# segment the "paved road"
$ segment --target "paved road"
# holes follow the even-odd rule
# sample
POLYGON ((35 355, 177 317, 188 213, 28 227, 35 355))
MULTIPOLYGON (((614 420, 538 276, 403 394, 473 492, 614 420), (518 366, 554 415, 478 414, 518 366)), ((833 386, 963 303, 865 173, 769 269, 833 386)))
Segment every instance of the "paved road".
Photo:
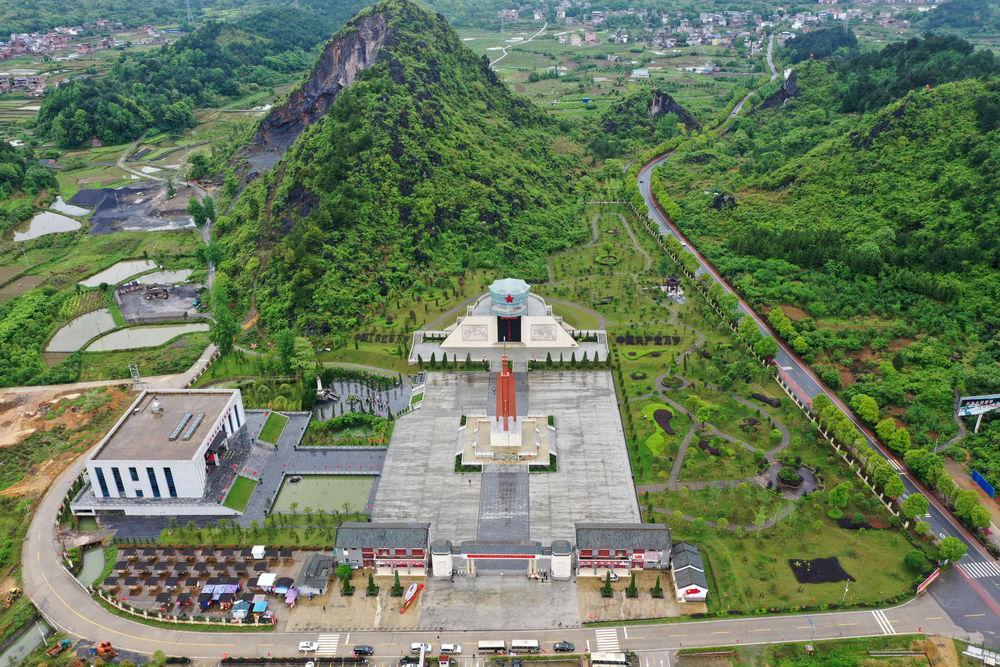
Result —
MULTIPOLYGON (((768 66, 770 70, 770 81, 774 81, 778 76, 778 72, 773 61, 773 55, 774 35, 770 34, 766 57, 768 66)), ((733 118, 739 114, 747 101, 752 97, 756 90, 752 90, 745 95, 732 110, 727 118, 733 118)))
MULTIPOLYGON (((544 33, 547 27, 547 22, 545 22, 540 30, 526 40, 510 45, 513 46, 520 46, 530 42, 544 33)), ((490 62, 490 67, 494 67, 498 63, 508 56, 508 48, 506 44, 501 47, 502 53, 497 59, 490 62)))
MULTIPOLYGON (((24 589, 45 618, 61 631, 93 641, 109 640, 118 648, 148 654, 160 649, 169 655, 187 656, 204 663, 217 660, 225 654, 249 656, 294 655, 299 641, 321 639, 316 633, 202 633, 154 628, 110 614, 93 600, 59 562, 59 549, 53 521, 60 502, 85 460, 81 457, 71 468, 59 477, 42 499, 22 549, 24 589)), ((516 638, 536 639, 547 644, 563 639, 574 642, 580 650, 631 649, 643 654, 685 647, 743 643, 758 643, 887 634, 922 631, 980 641, 979 634, 965 632, 950 621, 935 596, 924 596, 906 604, 883 611, 856 611, 800 616, 780 616, 610 628, 533 631, 517 631, 516 638)), ((467 657, 479 639, 515 638, 514 634, 485 631, 457 632, 338 632, 333 629, 323 634, 324 645, 337 645, 336 655, 347 655, 353 644, 366 643, 376 647, 376 664, 390 664, 414 641, 463 643, 467 646, 466 666, 475 667, 480 661, 467 657)))
MULTIPOLYGON (((961 560, 958 576, 949 578, 954 605, 949 608, 949 616, 961 626, 983 631, 992 646, 1000 645, 1000 576, 977 576, 997 568, 997 562, 986 550, 919 481, 912 478, 892 453, 886 450, 834 392, 826 388, 807 365, 771 330, 769 326, 736 292, 675 226, 652 196, 650 182, 651 170, 669 158, 669 154, 654 159, 638 172, 639 187, 647 206, 649 218, 657 225, 661 235, 673 235, 699 262, 698 275, 706 273, 725 290, 739 298, 739 309, 754 320, 763 334, 775 338, 779 347, 774 361, 794 394, 808 405, 816 395, 824 394, 847 414, 869 444, 900 473, 907 493, 923 493, 931 503, 929 516, 925 518, 939 537, 956 536, 968 545, 968 554, 961 560), (989 610, 989 624, 984 628, 979 616, 967 617, 968 609, 977 609, 981 606, 989 610)), ((937 583, 934 588, 941 588, 943 584, 937 583)))

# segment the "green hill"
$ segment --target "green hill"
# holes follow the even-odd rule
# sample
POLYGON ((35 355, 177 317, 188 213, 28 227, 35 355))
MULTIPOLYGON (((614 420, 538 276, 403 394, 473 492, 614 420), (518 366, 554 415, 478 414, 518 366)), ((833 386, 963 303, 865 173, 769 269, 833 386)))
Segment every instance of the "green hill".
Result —
POLYGON ((466 48, 446 20, 405 1, 389 0, 361 12, 329 44, 302 89, 264 120, 255 141, 271 153, 283 148, 289 136, 295 141, 277 165, 251 181, 219 226, 223 257, 221 268, 233 281, 240 308, 256 305, 265 325, 279 327, 293 321, 301 332, 336 344, 399 293, 419 282, 428 284, 471 267, 493 267, 530 278, 545 277, 547 253, 581 239, 586 232, 579 214, 577 172, 581 149, 559 135, 556 125, 530 103, 516 98, 488 67, 487 61, 466 48))
MULTIPOLYGON (((765 311, 782 306, 789 317, 775 315, 784 338, 821 372, 823 379, 849 397, 859 392, 874 396, 883 410, 910 425, 916 443, 928 443, 953 433, 952 393, 992 393, 1000 389, 1000 339, 1000 206, 996 178, 1000 161, 1000 81, 995 76, 917 88, 880 110, 863 116, 839 113, 857 80, 822 61, 797 65, 799 96, 783 107, 738 120, 726 135, 679 150, 664 169, 661 181, 682 210, 677 221, 750 301, 765 311), (736 207, 716 211, 704 192, 717 189, 736 194, 736 207)), ((884 74, 891 67, 904 77, 900 47, 892 47, 881 68, 884 90, 902 86, 884 74)), ((946 59, 966 58, 969 54, 955 53, 946 59)))

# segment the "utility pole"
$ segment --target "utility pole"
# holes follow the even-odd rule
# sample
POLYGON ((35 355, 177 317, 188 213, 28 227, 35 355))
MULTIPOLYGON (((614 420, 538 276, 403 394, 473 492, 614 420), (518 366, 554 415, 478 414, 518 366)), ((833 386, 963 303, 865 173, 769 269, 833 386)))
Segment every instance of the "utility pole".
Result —
POLYGON ((191 7, 190 0, 186 0, 186 7, 187 23, 193 27, 193 16, 191 7))

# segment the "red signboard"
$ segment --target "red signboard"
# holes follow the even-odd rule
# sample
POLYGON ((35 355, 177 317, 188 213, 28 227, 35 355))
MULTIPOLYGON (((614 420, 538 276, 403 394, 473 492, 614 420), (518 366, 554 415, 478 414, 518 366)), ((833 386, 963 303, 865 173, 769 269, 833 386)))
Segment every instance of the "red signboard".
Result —
POLYGON ((940 568, 936 568, 925 580, 918 585, 916 591, 918 594, 924 592, 935 579, 939 576, 940 572, 940 568))

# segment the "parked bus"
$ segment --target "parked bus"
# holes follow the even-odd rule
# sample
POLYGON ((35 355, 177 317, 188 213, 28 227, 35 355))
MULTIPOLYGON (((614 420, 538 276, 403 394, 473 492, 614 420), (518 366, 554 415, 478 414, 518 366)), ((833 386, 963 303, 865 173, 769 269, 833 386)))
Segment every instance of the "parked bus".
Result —
POLYGON ((507 652, 507 645, 505 641, 499 640, 478 641, 478 649, 479 653, 492 653, 497 654, 507 652))
POLYGON ((590 660, 591 667, 626 667, 630 664, 625 653, 597 652, 592 652, 590 660))
POLYGON ((510 645, 510 651, 515 654, 534 653, 540 653, 540 646, 538 640, 513 640, 510 645))

